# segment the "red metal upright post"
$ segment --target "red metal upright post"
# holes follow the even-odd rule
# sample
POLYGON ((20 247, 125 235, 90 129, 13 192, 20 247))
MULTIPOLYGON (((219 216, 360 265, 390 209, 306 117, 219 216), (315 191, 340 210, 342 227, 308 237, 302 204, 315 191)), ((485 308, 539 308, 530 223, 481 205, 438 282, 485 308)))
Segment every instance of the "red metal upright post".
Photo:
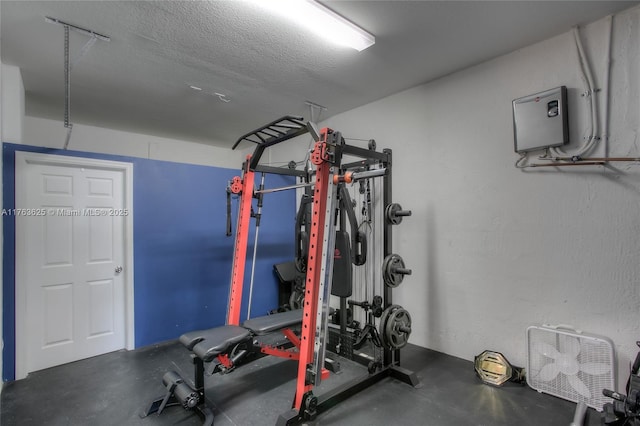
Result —
POLYGON ((316 143, 314 150, 311 156, 311 160, 317 167, 313 201, 311 227, 310 233, 306 276, 305 293, 303 307, 303 319, 296 391, 294 406, 295 410, 300 410, 304 394, 313 388, 313 380, 309 377, 310 367, 314 361, 314 349, 319 292, 323 263, 322 251, 325 238, 325 226, 327 218, 326 212, 328 195, 330 188, 330 173, 331 165, 327 160, 327 136, 331 129, 325 128, 321 131, 320 141, 316 143))
POLYGON ((235 177, 231 185, 232 192, 240 194, 240 201, 237 224, 232 271, 229 301, 229 306, 226 323, 229 325, 239 325, 241 308, 245 268, 248 242, 252 203, 254 191, 254 182, 255 174, 249 167, 251 157, 249 154, 243 167, 244 168, 242 178, 235 177))

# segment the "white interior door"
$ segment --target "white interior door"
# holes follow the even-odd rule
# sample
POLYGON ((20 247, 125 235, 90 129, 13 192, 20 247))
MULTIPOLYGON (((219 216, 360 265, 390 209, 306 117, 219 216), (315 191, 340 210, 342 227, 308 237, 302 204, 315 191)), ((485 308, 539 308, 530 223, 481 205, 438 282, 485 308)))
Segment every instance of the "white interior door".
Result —
POLYGON ((16 295, 17 348, 16 367, 17 379, 30 372, 129 347, 127 340, 128 296, 128 271, 131 267, 127 254, 126 232, 132 213, 127 196, 127 173, 131 165, 126 163, 117 167, 111 162, 17 153, 16 166, 16 295))

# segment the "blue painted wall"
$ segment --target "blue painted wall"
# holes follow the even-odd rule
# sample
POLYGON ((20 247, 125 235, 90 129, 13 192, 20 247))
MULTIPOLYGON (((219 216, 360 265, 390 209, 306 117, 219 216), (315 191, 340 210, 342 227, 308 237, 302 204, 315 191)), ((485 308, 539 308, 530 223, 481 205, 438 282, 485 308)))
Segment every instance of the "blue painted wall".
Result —
MULTIPOLYGON (((3 208, 8 209, 15 207, 15 151, 23 151, 120 161, 133 163, 134 189, 133 199, 134 225, 134 272, 135 346, 139 347, 175 338, 187 331, 221 325, 225 322, 234 239, 225 236, 226 220, 226 183, 240 170, 192 165, 136 158, 51 149, 4 143, 3 148, 3 208)), ((278 306, 278 283, 273 271, 273 264, 291 260, 294 253, 295 196, 292 190, 265 195, 259 238, 251 316, 263 315, 278 306)), ((15 222, 13 216, 4 216, 3 300, 4 380, 13 380, 15 365, 15 222)), ((274 187, 294 184, 294 178, 269 174, 266 178, 266 187, 274 187)), ((245 301, 243 312, 245 317, 248 296, 249 270, 248 265, 245 282, 245 301)), ((237 201, 233 201, 232 221, 236 225, 237 201)), ((250 237, 249 262, 253 251, 253 232, 250 237)))

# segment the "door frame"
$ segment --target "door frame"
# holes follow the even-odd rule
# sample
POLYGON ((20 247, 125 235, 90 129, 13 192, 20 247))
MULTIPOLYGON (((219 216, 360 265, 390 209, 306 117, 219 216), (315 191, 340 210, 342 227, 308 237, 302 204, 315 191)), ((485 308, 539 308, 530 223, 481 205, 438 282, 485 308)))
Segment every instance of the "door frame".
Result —
MULTIPOLYGON (((125 294, 125 349, 130 350, 135 349, 134 322, 134 291, 133 234, 133 163, 50 154, 46 154, 16 151, 15 162, 15 207, 19 208, 26 192, 26 181, 23 177, 29 165, 47 165, 70 168, 85 168, 118 171, 123 172, 124 194, 124 209, 128 209, 130 215, 124 216, 124 274, 123 274, 125 294)), ((15 250, 15 325, 16 329, 15 342, 15 380, 27 377, 27 339, 20 336, 26 336, 26 286, 21 284, 25 275, 27 253, 26 248, 25 234, 20 232, 16 221, 15 250)))

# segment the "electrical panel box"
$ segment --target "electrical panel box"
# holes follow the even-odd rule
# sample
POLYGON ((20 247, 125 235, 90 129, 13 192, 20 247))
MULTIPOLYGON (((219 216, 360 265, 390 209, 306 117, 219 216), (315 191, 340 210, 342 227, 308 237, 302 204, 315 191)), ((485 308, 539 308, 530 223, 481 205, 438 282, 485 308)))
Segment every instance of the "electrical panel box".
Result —
POLYGON ((520 153, 563 145, 569 142, 567 106, 567 91, 565 86, 559 87, 513 100, 513 115, 515 151, 520 153))

